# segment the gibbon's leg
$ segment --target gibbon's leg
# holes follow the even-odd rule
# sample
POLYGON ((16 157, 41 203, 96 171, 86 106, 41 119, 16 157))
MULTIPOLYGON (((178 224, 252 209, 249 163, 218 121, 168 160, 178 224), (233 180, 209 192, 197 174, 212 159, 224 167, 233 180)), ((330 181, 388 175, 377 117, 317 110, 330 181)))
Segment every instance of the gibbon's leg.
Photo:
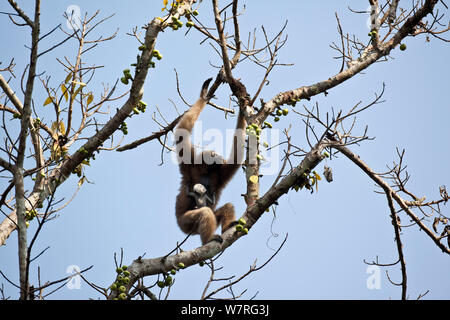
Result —
POLYGON ((186 213, 179 217, 178 223, 183 231, 188 232, 194 231, 194 233, 200 234, 201 238, 202 244, 205 244, 210 241, 215 239, 215 231, 217 228, 217 223, 216 218, 212 210, 208 207, 203 207, 201 208, 187 211, 186 213), (191 226, 194 230, 184 231, 190 229, 188 227, 191 226))
POLYGON ((236 224, 237 224, 235 216, 235 211, 234 206, 230 203, 226 203, 226 204, 215 211, 214 214, 217 220, 217 224, 221 224, 222 228, 222 233, 223 233, 231 227, 236 224))

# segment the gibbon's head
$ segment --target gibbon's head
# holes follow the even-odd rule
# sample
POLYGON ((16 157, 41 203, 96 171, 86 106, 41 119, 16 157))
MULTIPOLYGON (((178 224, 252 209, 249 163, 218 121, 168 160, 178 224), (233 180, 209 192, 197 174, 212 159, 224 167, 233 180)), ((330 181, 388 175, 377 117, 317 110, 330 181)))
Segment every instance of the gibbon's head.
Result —
POLYGON ((193 192, 199 195, 204 195, 206 193, 206 189, 203 185, 198 183, 193 186, 193 192))

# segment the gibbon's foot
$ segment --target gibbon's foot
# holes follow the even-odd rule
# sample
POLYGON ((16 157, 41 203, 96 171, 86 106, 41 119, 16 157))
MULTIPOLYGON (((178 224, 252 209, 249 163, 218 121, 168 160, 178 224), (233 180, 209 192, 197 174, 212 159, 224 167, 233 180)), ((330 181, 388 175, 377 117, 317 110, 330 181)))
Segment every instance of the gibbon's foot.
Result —
POLYGON ((230 228, 239 224, 239 222, 237 221, 232 221, 231 224, 230 222, 226 228, 226 230, 230 229, 230 228))
POLYGON ((208 242, 216 241, 220 243, 223 243, 223 238, 219 235, 214 235, 208 242))

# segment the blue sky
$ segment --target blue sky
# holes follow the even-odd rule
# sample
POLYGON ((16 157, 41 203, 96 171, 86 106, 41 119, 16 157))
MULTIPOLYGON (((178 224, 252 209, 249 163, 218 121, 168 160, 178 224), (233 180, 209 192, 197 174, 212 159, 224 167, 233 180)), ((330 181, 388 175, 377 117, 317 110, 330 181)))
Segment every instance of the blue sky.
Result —
MULTIPOLYGON (((330 185, 322 181, 317 192, 291 192, 280 199, 275 215, 268 213, 262 217, 247 236, 243 237, 223 254, 215 266, 224 266, 217 277, 241 276, 256 259, 260 265, 273 254, 288 233, 287 243, 273 261, 238 284, 234 289, 235 294, 247 289, 244 298, 275 299, 400 299, 401 289, 390 284, 385 274, 386 269, 381 269, 381 289, 367 289, 367 266, 362 260, 389 263, 397 261, 397 251, 385 196, 374 193, 374 183, 343 156, 324 163, 333 168, 334 180, 330 185)), ((82 268, 95 265, 86 275, 90 281, 105 287, 112 283, 115 273, 113 254, 123 248, 125 265, 144 253, 146 258, 163 256, 185 237, 175 222, 174 202, 179 186, 179 170, 166 153, 164 165, 160 166, 161 147, 156 141, 127 152, 102 152, 85 174, 92 184, 85 184, 70 205, 58 213, 58 218, 46 224, 35 246, 35 253, 51 246, 32 266, 31 276, 35 282, 39 265, 43 281, 64 277, 68 266, 76 265, 82 268)), ((377 172, 382 172, 396 160, 396 147, 406 149, 405 161, 412 176, 408 186, 411 191, 428 199, 439 199, 439 186, 450 182, 448 166, 450 129, 447 122, 450 117, 448 81, 450 48, 442 42, 420 36, 406 39, 407 51, 394 50, 388 62, 378 63, 323 96, 315 97, 305 104, 311 108, 317 101, 323 112, 342 109, 346 111, 359 102, 369 103, 386 83, 385 102, 358 115, 357 129, 369 128, 368 135, 377 139, 350 148, 377 172)), ((367 40, 367 15, 350 14, 346 5, 335 0, 305 1, 246 1, 246 9, 240 17, 242 39, 257 27, 259 45, 264 43, 259 27, 263 25, 271 36, 275 35, 287 19, 288 42, 277 57, 281 63, 294 63, 293 67, 279 67, 272 72, 261 97, 268 100, 279 92, 327 79, 339 71, 341 62, 332 58, 337 54, 328 45, 340 42, 334 12, 339 14, 344 31, 367 40)), ((187 108, 177 96, 174 67, 179 74, 182 94, 190 103, 195 102, 204 79, 216 75, 220 58, 199 33, 167 30, 159 35, 156 46, 165 56, 150 73, 145 86, 144 100, 148 103, 147 112, 128 121, 129 133, 122 142, 128 143, 159 129, 151 118, 157 105, 169 121, 178 116, 168 98, 175 101, 179 110, 187 108)), ((95 35, 110 35, 119 29, 117 38, 85 54, 85 63, 103 65, 92 82, 91 89, 99 93, 105 84, 111 85, 121 76, 122 70, 135 61, 138 44, 126 33, 160 15, 162 1, 43 1, 42 33, 64 22, 63 14, 69 5, 75 4, 90 15, 99 9, 101 17, 116 14, 96 30, 95 35)), ((403 229, 402 236, 408 275, 408 295, 413 299, 428 290, 429 299, 448 299, 450 261, 423 232, 413 227, 403 229)), ((28 54, 24 46, 29 44, 29 35, 25 29, 12 25, 6 15, 0 17, 1 42, 0 59, 5 64, 14 57, 18 68, 12 85, 17 89, 28 54)), ((209 277, 208 269, 195 266, 178 273, 170 297, 176 299, 198 299, 209 277)), ((56 58, 66 56, 73 61, 77 43, 70 42, 40 60, 38 71, 52 76, 54 83, 66 77, 56 58)), ((17 236, 14 232, 0 251, 0 270, 18 282, 17 236)), ((241 170, 224 192, 219 203, 233 201, 239 217, 244 211, 245 178, 241 170)), ((241 79, 250 93, 255 93, 264 71, 250 63, 242 63, 232 73, 241 79)), ((224 131, 234 127, 235 118, 225 120, 222 112, 207 107, 200 117, 204 130, 217 128, 224 131)), ((295 144, 307 148, 302 119, 292 113, 275 126, 280 130, 292 124, 291 133, 295 144)), ((50 297, 56 299, 97 298, 98 294, 83 282, 80 289, 70 290, 65 287, 50 297)), ((72 177, 58 190, 58 195, 68 200, 76 189, 77 179, 72 177)), ((200 19, 210 26, 212 10, 208 0, 200 5, 200 19)), ((229 107, 229 90, 224 86, 217 91, 217 103, 229 107)), ((40 42, 41 50, 64 38, 60 32, 40 42)), ((40 82, 36 81, 36 106, 46 99, 40 82)), ((182 247, 187 251, 200 245, 199 236, 194 236, 182 247)), ((392 281, 401 282, 400 268, 387 268, 392 281)), ((261 194, 272 184, 274 177, 267 174, 262 180, 261 194)), ((355 0, 349 2, 352 9, 365 10, 367 5, 355 0)), ((19 1, 19 5, 31 16, 31 1, 19 1)), ((16 299, 18 292, 4 281, 6 293, 16 299)), ((0 11, 11 11, 4 0, 0 5, 0 11)), ((121 106, 110 102, 110 111, 121 106)), ((443 214, 448 214, 448 207, 442 206, 443 214)), ((118 94, 127 89, 120 84, 118 94)), ((401 214, 403 224, 410 220, 401 214)))

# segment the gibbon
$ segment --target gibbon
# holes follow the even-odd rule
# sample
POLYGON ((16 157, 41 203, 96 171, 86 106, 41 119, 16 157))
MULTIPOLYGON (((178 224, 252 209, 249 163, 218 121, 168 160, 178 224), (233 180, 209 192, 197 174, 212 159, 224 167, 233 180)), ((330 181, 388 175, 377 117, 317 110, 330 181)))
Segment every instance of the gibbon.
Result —
POLYGON ((220 224, 223 232, 236 224, 234 205, 227 203, 216 210, 217 203, 224 188, 242 164, 244 156, 244 149, 246 121, 243 112, 239 112, 235 132, 233 138, 233 144, 230 157, 227 161, 213 151, 204 151, 196 154, 195 149, 190 140, 190 136, 194 125, 202 111, 211 97, 208 96, 208 87, 211 79, 207 79, 202 86, 200 97, 182 117, 175 131, 176 150, 179 163, 180 172, 182 176, 180 190, 176 200, 176 216, 179 227, 185 233, 199 234, 203 245, 212 240, 223 242, 221 236, 213 234, 220 224))

